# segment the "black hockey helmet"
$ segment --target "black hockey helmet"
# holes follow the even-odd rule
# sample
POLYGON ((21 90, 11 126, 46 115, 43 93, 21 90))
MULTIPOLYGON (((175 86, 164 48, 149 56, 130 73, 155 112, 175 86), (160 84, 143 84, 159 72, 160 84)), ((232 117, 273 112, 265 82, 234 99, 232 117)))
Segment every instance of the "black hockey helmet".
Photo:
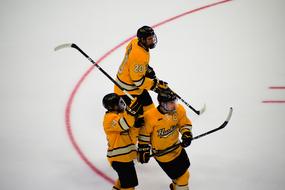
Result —
POLYGON ((157 38, 155 33, 153 29, 154 28, 152 28, 148 26, 143 26, 137 30, 137 37, 141 43, 148 48, 152 49, 156 46, 157 42, 157 38), (145 41, 146 41, 146 38, 150 36, 153 36, 154 39, 152 40, 154 41, 153 44, 149 45, 147 46, 145 41))
POLYGON ((121 97, 114 93, 110 93, 106 95, 105 95, 102 102, 104 107, 109 111, 116 111, 120 112, 125 110, 126 105, 124 101, 121 97))
POLYGON ((176 95, 173 91, 169 89, 164 89, 166 90, 161 90, 158 94, 157 98, 159 103, 166 102, 175 101, 177 100, 177 96, 176 95))
POLYGON ((137 30, 137 36, 139 39, 143 38, 147 38, 147 37, 155 35, 154 31, 151 27, 147 26, 143 26, 137 30))

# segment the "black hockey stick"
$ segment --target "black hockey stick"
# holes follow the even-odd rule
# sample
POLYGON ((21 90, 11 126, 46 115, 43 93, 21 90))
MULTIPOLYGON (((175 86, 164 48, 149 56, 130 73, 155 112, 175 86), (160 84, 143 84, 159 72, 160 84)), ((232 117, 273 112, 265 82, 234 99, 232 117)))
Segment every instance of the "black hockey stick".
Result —
POLYGON ((194 108, 187 102, 176 93, 174 92, 177 98, 179 99, 188 107, 198 115, 200 115, 205 111, 206 107, 205 103, 203 107, 203 108, 199 110, 197 110, 194 108))
MULTIPOLYGON (((82 54, 95 66, 107 77, 117 86, 132 100, 134 99, 129 93, 114 80, 108 73, 104 70, 91 58, 81 49, 75 44, 73 43, 68 43, 57 46, 54 50, 56 51, 65 48, 74 48, 76 49, 82 54)), ((202 114, 205 110, 206 108, 204 104, 204 106, 201 110, 197 110, 194 108, 177 94, 175 93, 178 99, 179 99, 187 106, 191 109, 198 115, 202 114)))
POLYGON ((227 117, 225 121, 218 127, 209 131, 194 137, 193 140, 197 139, 210 134, 222 129, 226 127, 228 123, 231 118, 233 110, 233 109, 231 106, 227 117))
POLYGON ((108 78, 117 86, 132 100, 135 98, 132 96, 116 82, 107 72, 103 69, 91 58, 81 49, 75 44, 73 43, 66 43, 68 44, 63 44, 58 46, 54 49, 55 51, 65 48, 74 48, 80 52, 82 54, 95 66, 108 78))
POLYGON ((206 105, 204 104, 203 108, 199 110, 197 110, 193 107, 180 96, 178 94, 168 87, 175 95, 178 99, 182 101, 184 104, 198 115, 202 115, 200 114, 204 113, 205 109, 206 109, 206 105))
MULTIPOLYGON (((222 129, 226 127, 231 118, 233 110, 233 109, 231 106, 230 109, 226 119, 220 126, 216 128, 206 132, 192 138, 194 139, 191 140, 195 140, 207 135, 208 135, 222 129)), ((156 156, 160 156, 165 154, 177 148, 182 144, 180 143, 174 145, 173 146, 168 148, 165 150, 158 151, 157 153, 154 153, 149 156, 151 157, 156 156)))

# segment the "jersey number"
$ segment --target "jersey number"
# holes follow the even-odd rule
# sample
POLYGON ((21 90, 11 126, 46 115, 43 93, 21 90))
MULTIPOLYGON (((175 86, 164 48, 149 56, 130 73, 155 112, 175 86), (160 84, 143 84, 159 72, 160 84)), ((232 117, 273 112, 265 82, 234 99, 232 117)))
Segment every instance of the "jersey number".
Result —
POLYGON ((137 64, 136 63, 134 71, 138 73, 138 72, 143 73, 144 69, 143 65, 137 64))

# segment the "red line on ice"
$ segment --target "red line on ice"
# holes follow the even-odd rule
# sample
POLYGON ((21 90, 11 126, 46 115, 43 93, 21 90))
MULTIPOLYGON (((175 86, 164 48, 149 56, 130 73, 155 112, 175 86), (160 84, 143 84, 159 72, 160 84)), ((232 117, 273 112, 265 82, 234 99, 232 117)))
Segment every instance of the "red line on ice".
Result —
POLYGON ((268 88, 271 89, 276 89, 281 90, 285 90, 285 86, 272 86, 268 88))
POLYGON ((264 103, 274 103, 278 104, 285 103, 285 100, 265 100, 261 102, 264 103))
MULTIPOLYGON (((80 87, 83 82, 95 67, 93 64, 83 75, 80 79, 76 84, 68 100, 65 111, 65 122, 68 135, 69 138, 74 148, 80 157, 90 168, 92 170, 98 175, 108 182, 112 184, 114 184, 114 180, 99 169, 93 164, 91 162, 85 155, 80 148, 74 137, 72 129, 71 120, 71 111, 74 98, 80 87)), ((196 12, 215 6, 221 4, 232 1, 233 0, 224 0, 218 2, 203 6, 199 8, 185 12, 176 16, 172 17, 154 25, 152 26, 155 28, 160 27, 160 26, 187 15, 196 12)), ((136 36, 131 36, 117 45, 106 53, 100 58, 98 60, 96 63, 98 64, 101 62, 112 53, 136 36)))

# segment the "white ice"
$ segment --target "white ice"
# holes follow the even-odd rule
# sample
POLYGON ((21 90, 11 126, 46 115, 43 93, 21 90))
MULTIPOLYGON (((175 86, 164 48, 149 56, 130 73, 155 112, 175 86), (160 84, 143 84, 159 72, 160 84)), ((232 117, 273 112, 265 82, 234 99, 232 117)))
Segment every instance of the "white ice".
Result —
MULTIPOLYGON (((158 45, 151 53, 150 65, 154 67, 159 78, 166 80, 185 100, 198 109, 206 102, 207 110, 202 116, 197 116, 189 108, 187 113, 193 122, 193 132, 197 135, 218 126, 225 118, 230 105, 234 108, 232 119, 225 129, 195 141, 187 150, 191 160, 191 175, 190 188, 197 190, 279 190, 285 187, 285 104, 262 104, 262 100, 285 100, 285 90, 269 90, 268 86, 285 86, 285 16, 283 0, 236 0, 193 13, 155 29, 158 39, 158 45)), ((38 0, 1 0, 0 5, 0 83, 1 87, 0 102, 0 190, 59 190, 63 189, 76 190, 110 190, 112 185, 96 174, 81 160, 68 138, 65 121, 65 109, 71 93, 79 79, 91 66, 90 62, 74 49, 65 49, 54 53, 53 48, 62 43, 75 42, 95 60, 125 39, 135 34, 137 28, 143 25, 152 25, 178 14, 218 1, 214 0, 139 1, 59 0, 42 1, 38 0)), ((71 125, 74 136, 80 148, 93 165, 115 180, 116 175, 106 160, 106 140, 102 128, 102 119, 104 112, 101 102, 103 96, 113 90, 113 84, 95 67, 84 81, 75 96, 71 111, 71 125)), ((149 164, 144 165, 136 164, 139 180, 139 190, 167 190, 170 181, 158 166, 152 159, 149 164)), ((114 78, 125 51, 125 45, 124 45, 99 64, 114 78)), ((152 92, 153 100, 157 99, 152 92)))

